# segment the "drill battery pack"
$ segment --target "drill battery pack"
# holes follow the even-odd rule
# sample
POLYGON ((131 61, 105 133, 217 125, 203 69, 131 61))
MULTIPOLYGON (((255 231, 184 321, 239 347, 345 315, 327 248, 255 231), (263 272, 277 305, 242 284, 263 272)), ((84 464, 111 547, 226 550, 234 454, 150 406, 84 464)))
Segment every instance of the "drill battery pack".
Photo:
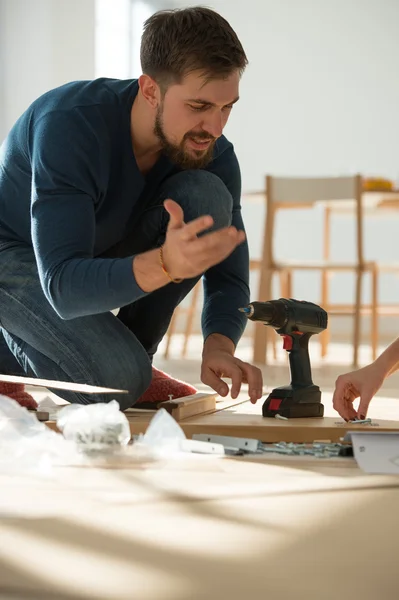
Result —
POLYGON ((263 417, 274 418, 277 414, 288 419, 295 418, 323 417, 324 413, 324 406, 321 402, 321 392, 319 387, 315 385, 311 385, 302 387, 293 387, 291 384, 286 386, 278 387, 273 390, 265 401, 262 408, 262 413, 263 417))

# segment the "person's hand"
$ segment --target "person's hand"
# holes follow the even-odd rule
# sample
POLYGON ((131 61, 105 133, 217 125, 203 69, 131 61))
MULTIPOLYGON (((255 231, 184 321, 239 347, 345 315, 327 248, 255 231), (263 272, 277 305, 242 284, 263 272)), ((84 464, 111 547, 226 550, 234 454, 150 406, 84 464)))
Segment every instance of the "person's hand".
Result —
POLYGON ((365 367, 339 376, 336 381, 335 390, 333 396, 333 407, 345 420, 366 419, 368 409, 370 402, 382 385, 385 377, 378 365, 373 363, 365 367), (357 412, 352 403, 358 398, 360 398, 359 406, 357 412))
POLYGON ((231 226, 197 237, 200 233, 205 231, 213 225, 213 220, 211 216, 204 216, 185 224, 183 211, 179 204, 171 200, 165 200, 164 206, 170 216, 163 251, 163 255, 165 267, 172 278, 177 279, 193 278, 203 273, 211 267, 221 262, 230 255, 237 246, 245 241, 245 233, 231 226))
POLYGON ((257 400, 262 397, 263 390, 262 373, 260 369, 238 359, 233 356, 230 352, 221 350, 211 350, 203 355, 201 374, 201 381, 213 389, 220 395, 224 397, 229 393, 229 387, 222 379, 222 377, 232 379, 231 396, 234 400, 240 392, 242 383, 248 383, 248 390, 251 402, 255 404, 257 400))

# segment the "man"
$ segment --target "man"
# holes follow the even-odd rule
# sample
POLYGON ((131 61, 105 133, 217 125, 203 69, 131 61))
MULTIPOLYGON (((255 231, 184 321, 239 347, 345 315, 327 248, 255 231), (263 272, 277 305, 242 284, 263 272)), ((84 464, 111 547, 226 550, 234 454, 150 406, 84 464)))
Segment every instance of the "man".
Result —
POLYGON ((361 419, 366 418, 369 405, 372 399, 381 387, 385 379, 399 369, 399 337, 388 346, 380 356, 376 360, 365 367, 339 376, 336 382, 333 398, 333 406, 344 420, 361 419), (359 403, 357 411, 354 407, 353 402, 359 397, 359 403))
MULTIPOLYGON (((237 309, 249 301, 249 257, 240 208, 240 169, 232 146, 221 133, 239 96, 239 81, 248 61, 240 42, 228 22, 212 10, 199 7, 155 13, 145 24, 141 48, 142 77, 126 81, 103 79, 66 84, 39 97, 17 121, 1 148, 0 165, 0 366, 2 372, 127 389, 129 393, 118 397, 122 410, 142 401, 167 399, 171 392, 175 397, 190 394, 194 389, 152 368, 152 359, 168 327, 174 309, 204 275, 202 381, 224 396, 230 391, 222 377, 232 379, 231 396, 237 397, 242 382, 248 382, 250 399, 254 402, 262 396, 262 379, 260 370, 235 358, 234 352, 245 326, 245 317, 237 309), (117 318, 109 311, 120 307, 117 318)), ((56 392, 66 400, 79 403, 108 402, 110 396, 56 392)))

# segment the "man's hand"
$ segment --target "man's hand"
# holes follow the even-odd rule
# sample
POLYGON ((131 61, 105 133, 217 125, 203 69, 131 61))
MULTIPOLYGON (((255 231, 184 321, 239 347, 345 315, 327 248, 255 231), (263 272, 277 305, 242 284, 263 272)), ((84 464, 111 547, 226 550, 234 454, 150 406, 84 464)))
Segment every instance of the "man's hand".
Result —
MULTIPOLYGON (((199 233, 206 232, 213 224, 212 216, 203 216, 185 225, 183 211, 179 204, 171 200, 165 200, 164 206, 170 216, 163 251, 163 260, 165 269, 173 279, 179 279, 192 278, 202 274, 211 267, 221 262, 231 254, 236 247, 245 241, 245 233, 233 227, 227 227, 198 237, 199 233)), ((159 249, 156 248, 134 256, 132 267, 137 284, 146 293, 156 290, 170 283, 170 280, 160 267, 159 260, 159 249)))
POLYGON ((336 382, 336 386, 333 396, 333 406, 344 420, 352 420, 357 418, 362 419, 366 418, 369 405, 374 395, 378 392, 384 381, 385 376, 377 363, 372 363, 364 368, 339 376, 336 382), (353 403, 356 398, 361 398, 357 412, 353 406, 353 403))
POLYGON ((245 233, 232 226, 214 231, 198 238, 198 234, 204 232, 214 224, 211 216, 204 216, 185 224, 183 211, 179 204, 171 200, 165 200, 164 206, 170 216, 166 237, 163 249, 164 264, 171 277, 178 279, 193 278, 203 273, 211 267, 221 262, 231 254, 235 248, 245 240, 245 233))
POLYGON ((263 389, 262 372, 257 368, 233 356, 234 346, 231 341, 224 337, 217 334, 212 334, 205 343, 201 371, 201 381, 212 388, 221 396, 226 396, 229 392, 229 387, 221 378, 228 378, 232 380, 231 392, 231 396, 234 400, 240 392, 242 383, 248 383, 248 390, 251 402, 254 403, 262 397, 263 389))

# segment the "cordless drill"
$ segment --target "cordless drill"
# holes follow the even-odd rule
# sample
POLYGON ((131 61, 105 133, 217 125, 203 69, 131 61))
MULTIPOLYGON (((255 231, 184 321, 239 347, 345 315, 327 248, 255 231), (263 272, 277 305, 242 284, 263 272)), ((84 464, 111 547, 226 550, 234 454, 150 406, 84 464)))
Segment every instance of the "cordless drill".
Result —
POLYGON ((315 417, 322 417, 324 413, 324 407, 321 401, 321 391, 312 381, 311 370, 308 347, 310 337, 314 334, 320 333, 327 328, 328 319, 327 312, 314 303, 292 299, 282 299, 260 302, 254 302, 241 309, 250 320, 263 322, 265 325, 273 327, 284 340, 283 347, 289 354, 291 377, 291 384, 273 389, 264 403, 262 409, 263 417, 274 417, 278 414, 288 418, 315 417))

